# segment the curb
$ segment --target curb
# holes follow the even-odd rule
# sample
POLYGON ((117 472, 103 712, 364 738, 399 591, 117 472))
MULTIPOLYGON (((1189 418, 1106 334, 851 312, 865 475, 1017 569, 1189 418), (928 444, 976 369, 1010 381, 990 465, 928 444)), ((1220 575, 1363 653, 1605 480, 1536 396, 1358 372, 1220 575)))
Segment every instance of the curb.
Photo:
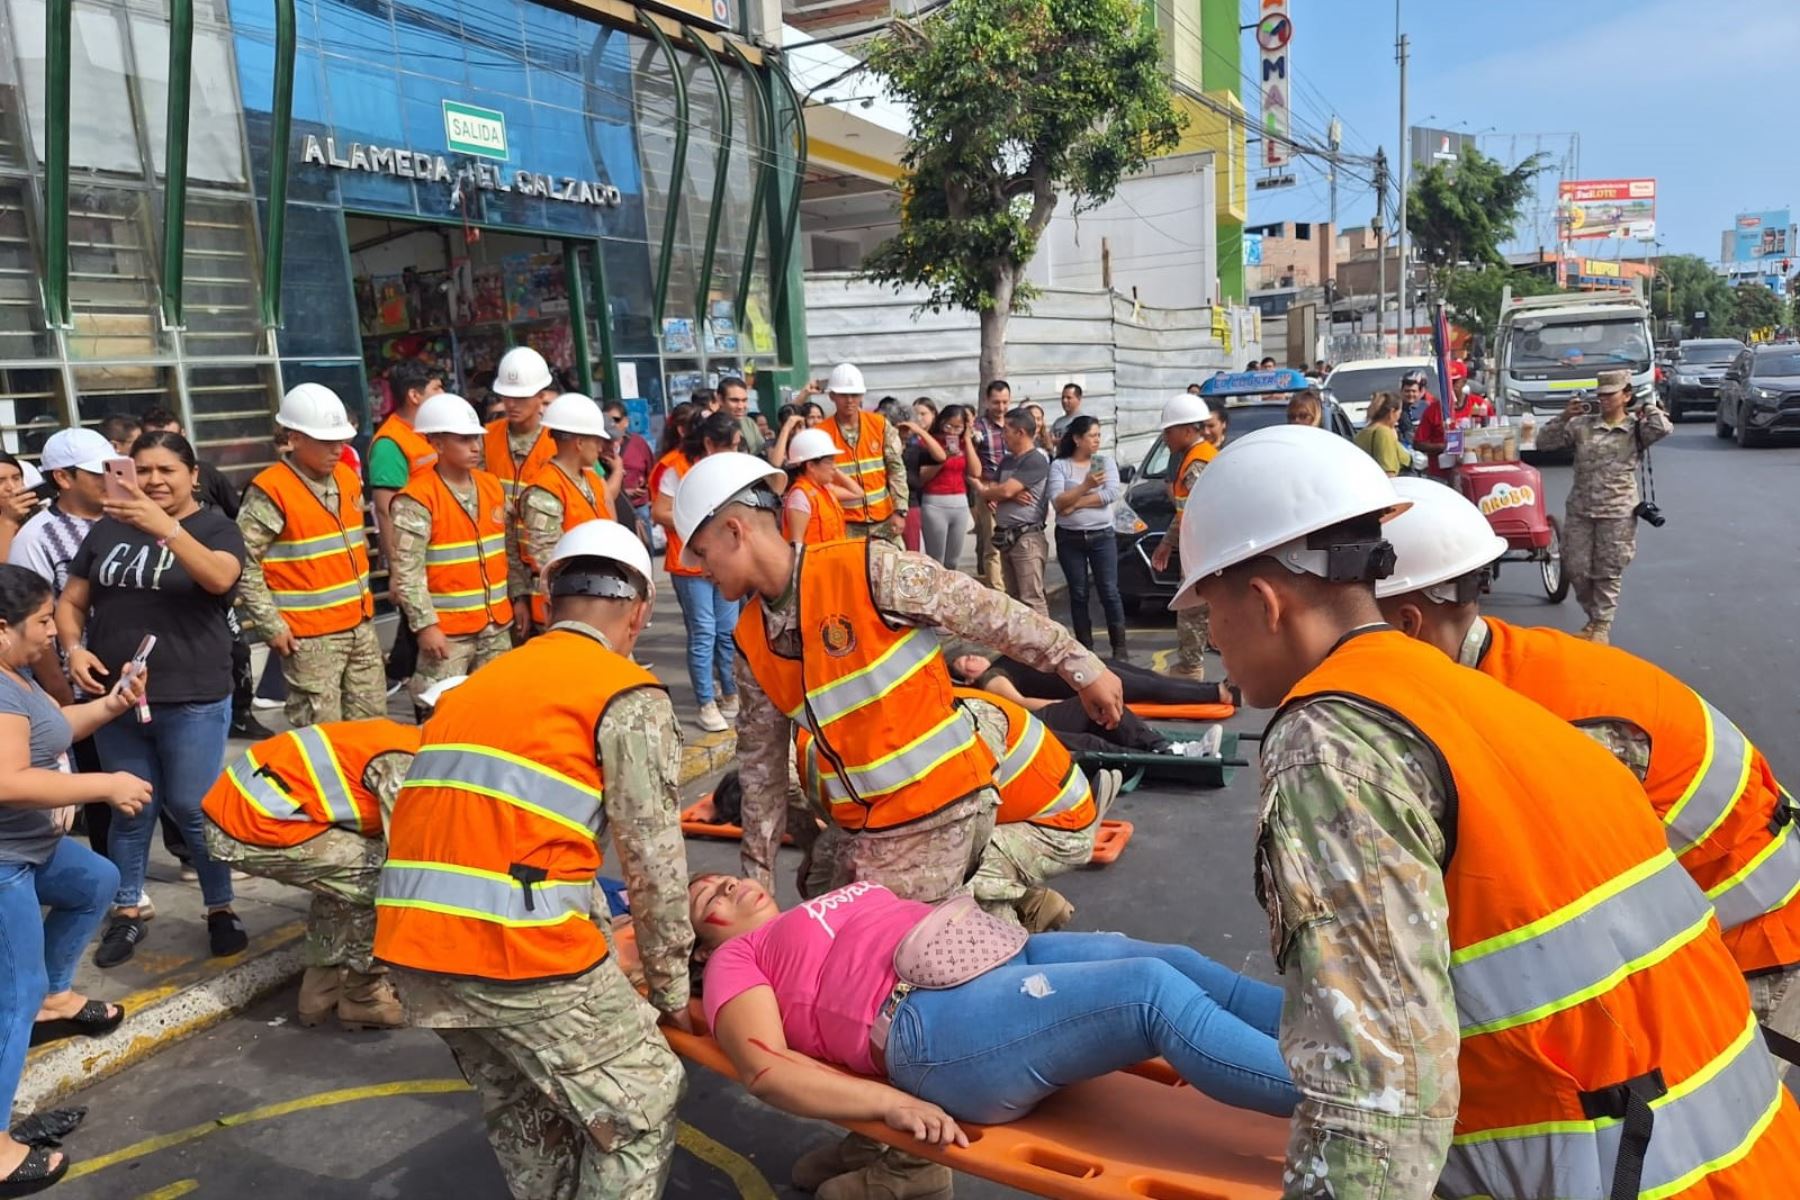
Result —
POLYGON ((730 765, 736 756, 736 735, 734 729, 718 733, 706 734, 684 745, 679 781, 683 787, 696 780, 730 765))

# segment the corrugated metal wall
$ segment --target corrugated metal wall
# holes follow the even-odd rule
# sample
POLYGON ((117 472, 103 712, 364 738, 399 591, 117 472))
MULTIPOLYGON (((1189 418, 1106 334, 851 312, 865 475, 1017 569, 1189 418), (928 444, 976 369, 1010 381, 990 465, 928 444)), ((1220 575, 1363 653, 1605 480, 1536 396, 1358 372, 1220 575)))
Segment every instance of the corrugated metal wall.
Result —
MULTIPOLYGON (((1221 369, 1238 369, 1261 350, 1249 342, 1253 329, 1251 309, 1164 309, 1141 306, 1103 291, 1048 289, 1032 302, 1032 312, 1011 319, 1007 341, 1008 376, 1016 402, 1036 401, 1053 420, 1060 412, 1058 401, 1063 383, 1080 382, 1086 395, 1083 412, 1100 418, 1108 426, 1108 442, 1125 462, 1135 462, 1156 434, 1156 417, 1167 397, 1221 369)), ((806 275, 807 330, 813 376, 824 376, 832 364, 849 360, 863 369, 872 398, 890 394, 907 400, 926 395, 940 404, 978 402, 979 332, 975 314, 959 311, 917 312, 918 294, 864 281, 849 273, 816 272, 806 275)))

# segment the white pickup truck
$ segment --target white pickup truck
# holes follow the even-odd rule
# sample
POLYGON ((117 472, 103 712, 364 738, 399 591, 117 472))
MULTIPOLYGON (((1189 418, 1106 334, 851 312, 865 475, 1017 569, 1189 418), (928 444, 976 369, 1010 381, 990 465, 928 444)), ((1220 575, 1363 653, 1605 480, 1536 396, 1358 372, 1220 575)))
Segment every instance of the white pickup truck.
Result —
POLYGON ((1495 396, 1515 424, 1521 425, 1521 449, 1533 449, 1535 429, 1564 410, 1572 398, 1594 396, 1600 371, 1625 370, 1631 374, 1634 399, 1642 401, 1654 396, 1654 369, 1650 317, 1639 279, 1628 289, 1560 294, 1514 299, 1509 288, 1504 294, 1497 334, 1495 396))

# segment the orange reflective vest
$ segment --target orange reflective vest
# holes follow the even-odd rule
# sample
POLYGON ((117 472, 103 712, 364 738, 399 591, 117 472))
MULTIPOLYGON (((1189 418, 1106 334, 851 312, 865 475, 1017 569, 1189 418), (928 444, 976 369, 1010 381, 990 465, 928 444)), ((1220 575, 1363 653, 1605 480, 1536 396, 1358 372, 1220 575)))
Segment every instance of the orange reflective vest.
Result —
POLYGON ((993 783, 994 756, 977 734, 971 718, 955 705, 951 679, 933 630, 890 625, 875 603, 868 584, 868 544, 860 538, 801 547, 797 601, 802 654, 797 660, 776 652, 767 638, 761 597, 746 606, 734 638, 759 685, 781 711, 810 730, 841 789, 831 796, 831 815, 843 829, 887 829, 919 820, 993 783))
MULTIPOLYGON (((647 481, 652 498, 660 495, 659 487, 662 474, 667 471, 674 471, 678 480, 694 465, 678 447, 662 456, 652 470, 647 481)), ((700 570, 686 567, 680 563, 680 554, 683 543, 671 526, 664 526, 666 541, 664 564, 666 571, 672 576, 702 577, 704 573, 700 570)))
POLYGON ((371 458, 375 443, 385 439, 393 442, 404 454, 408 463, 411 478, 415 479, 437 461, 437 454, 427 439, 414 431, 411 425, 396 415, 390 415, 380 426, 371 442, 371 458))
POLYGON ((422 731, 422 744, 388 822, 388 851, 376 902, 375 955, 385 962, 439 974, 508 982, 546 981, 582 976, 607 956, 604 920, 594 912, 595 878, 603 862, 604 780, 595 745, 596 731, 613 699, 633 689, 661 687, 650 673, 583 633, 557 628, 494 660, 444 697, 422 731))
POLYGON ((374 602, 369 586, 370 561, 362 507, 362 487, 353 469, 339 463, 332 474, 338 490, 338 511, 332 512, 288 463, 278 463, 259 472, 250 485, 265 493, 283 514, 284 522, 280 536, 263 552, 261 563, 265 582, 288 630, 297 638, 313 638, 352 629, 373 616, 374 602))
POLYGON ((847 535, 845 514, 841 501, 827 488, 818 486, 803 473, 795 477, 789 491, 799 490, 807 497, 810 507, 809 521, 802 538, 803 545, 844 539, 847 535))
POLYGON ((1713 902, 1729 948, 1746 975, 1800 964, 1800 837, 1794 830, 1800 807, 1777 783, 1768 762, 1731 721, 1667 671, 1622 650, 1585 641, 1553 629, 1521 628, 1488 618, 1489 640, 1478 669, 1576 725, 1610 718, 1630 722, 1649 735, 1650 761, 1644 788, 1683 867, 1713 902))
POLYGON ((540 426, 530 449, 522 459, 515 457, 511 449, 506 419, 500 419, 485 425, 483 469, 496 478, 501 485, 509 512, 514 511, 520 493, 554 457, 555 446, 547 431, 540 426))
POLYGON ((1007 724, 1006 748, 995 769, 995 783, 1001 798, 995 824, 1023 822, 1066 830, 1082 830, 1092 825, 1098 813, 1090 785, 1066 748, 1039 718, 1021 705, 981 689, 955 688, 958 699, 985 702, 1004 712, 1007 724))
POLYGON ((846 475, 856 482, 863 492, 863 502, 846 508, 847 519, 867 525, 884 521, 895 511, 896 502, 890 490, 884 451, 888 423, 877 413, 862 411, 859 415, 859 430, 856 448, 851 448, 833 416, 823 424, 838 451, 835 460, 846 475))
POLYGON ((476 515, 473 519, 435 469, 412 480, 401 493, 424 506, 431 516, 431 537, 426 556, 426 584, 442 632, 452 636, 478 633, 490 624, 506 625, 512 620, 505 541, 506 504, 499 484, 486 470, 472 470, 471 475, 477 498, 476 515))
MULTIPOLYGON (((551 461, 536 473, 520 492, 520 510, 522 514, 524 494, 533 488, 542 489, 557 499, 562 509, 562 527, 565 532, 585 522, 600 519, 616 520, 603 481, 593 469, 583 469, 582 474, 595 499, 590 502, 572 477, 557 462, 551 461)), ((521 560, 530 573, 534 589, 531 600, 534 621, 540 629, 548 624, 548 601, 539 589, 539 577, 542 567, 530 553, 528 542, 521 536, 519 543, 521 560)))
POLYGON ((1395 630, 1353 635, 1294 687, 1283 706, 1330 695, 1360 697, 1396 715, 1429 743, 1450 779, 1450 808, 1444 817, 1450 972, 1459 1022, 1461 1102, 1449 1157, 1436 1196, 1605 1200, 1614 1194, 1615 1170, 1640 1121, 1654 1118, 1640 1181, 1625 1194, 1724 1200, 1789 1194, 1800 1155, 1800 1111, 1780 1085, 1737 969, 1718 934, 1710 906, 1673 857, 1630 771, 1533 702, 1395 630))
POLYGON ((383 825, 379 799, 363 780, 370 761, 385 753, 415 754, 420 744, 420 728, 381 719, 311 725, 259 741, 229 765, 202 800, 203 813, 224 832, 242 844, 272 849, 296 846, 336 826, 367 837, 380 837, 383 825))
POLYGON ((1186 451, 1177 469, 1172 485, 1172 490, 1177 515, 1184 512, 1190 489, 1185 481, 1189 471, 1195 462, 1209 463, 1218 455, 1218 447, 1202 438, 1186 451))

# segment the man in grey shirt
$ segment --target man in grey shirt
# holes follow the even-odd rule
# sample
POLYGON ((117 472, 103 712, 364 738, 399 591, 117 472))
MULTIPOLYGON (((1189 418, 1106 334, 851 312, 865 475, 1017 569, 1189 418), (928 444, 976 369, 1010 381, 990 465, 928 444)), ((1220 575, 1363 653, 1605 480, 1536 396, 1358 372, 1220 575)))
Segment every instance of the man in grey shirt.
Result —
POLYGON ((1007 412, 1004 423, 1005 455, 1000 462, 994 482, 972 483, 982 500, 994 506, 994 543, 1000 554, 1006 593, 1048 618, 1049 614, 1044 582, 1048 545, 1045 529, 1048 514, 1050 459, 1035 443, 1038 423, 1029 411, 1022 408, 1007 412))
POLYGON ((1080 384, 1069 382, 1062 387, 1060 399, 1063 414, 1056 418, 1052 424, 1052 436, 1059 442, 1072 422, 1080 415, 1084 397, 1084 391, 1080 384))

